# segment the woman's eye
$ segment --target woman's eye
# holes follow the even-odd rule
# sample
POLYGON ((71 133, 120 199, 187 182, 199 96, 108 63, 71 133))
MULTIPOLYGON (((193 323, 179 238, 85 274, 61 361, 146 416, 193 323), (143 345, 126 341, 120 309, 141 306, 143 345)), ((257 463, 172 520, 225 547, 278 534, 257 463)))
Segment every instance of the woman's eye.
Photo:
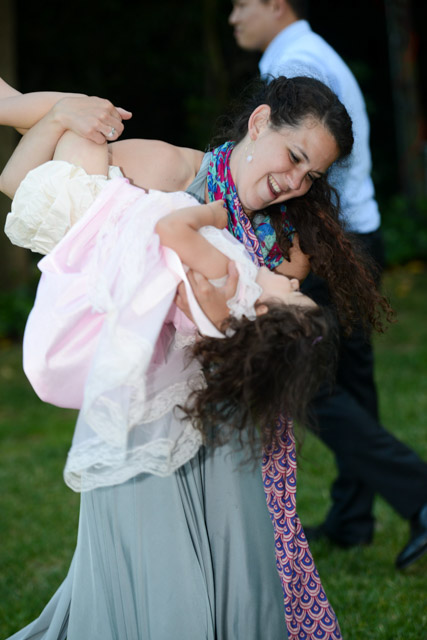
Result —
POLYGON ((290 154, 291 161, 296 164, 300 161, 298 157, 291 151, 290 154))

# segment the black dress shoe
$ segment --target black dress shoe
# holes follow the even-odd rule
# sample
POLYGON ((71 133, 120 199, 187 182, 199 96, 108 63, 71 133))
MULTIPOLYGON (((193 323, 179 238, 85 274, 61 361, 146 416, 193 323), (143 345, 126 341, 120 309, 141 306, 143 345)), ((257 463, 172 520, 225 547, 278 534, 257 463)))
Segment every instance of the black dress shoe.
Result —
POLYGON ((323 524, 316 526, 310 526, 304 527, 304 532, 309 543, 314 541, 323 540, 327 540, 331 543, 341 548, 346 549, 353 547, 368 545, 372 543, 373 536, 371 535, 349 541, 330 533, 323 524))
POLYGON ((411 523, 411 536, 409 541, 396 558, 396 567, 399 569, 403 569, 407 567, 427 552, 427 504, 422 507, 422 508, 415 519, 411 523))

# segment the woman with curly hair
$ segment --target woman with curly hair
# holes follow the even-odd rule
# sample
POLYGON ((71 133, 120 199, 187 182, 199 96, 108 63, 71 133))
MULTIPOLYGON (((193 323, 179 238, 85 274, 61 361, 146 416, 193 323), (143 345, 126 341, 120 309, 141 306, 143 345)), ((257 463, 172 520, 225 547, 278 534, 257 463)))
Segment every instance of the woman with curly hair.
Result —
MULTIPOLYGON (((299 375, 294 362, 317 358, 326 344, 324 324, 317 309, 294 309, 286 320, 277 305, 260 301, 269 309, 253 318, 231 319, 219 323, 227 338, 207 337, 195 343, 192 362, 200 363, 207 385, 189 396, 188 378, 192 365, 182 381, 182 358, 191 349, 182 332, 151 337, 157 348, 143 398, 152 400, 148 414, 130 414, 132 428, 126 436, 132 450, 137 452, 145 431, 159 429, 159 446, 168 437, 177 443, 189 422, 199 427, 205 436, 193 456, 168 475, 143 472, 127 459, 127 475, 112 486, 102 486, 83 492, 77 549, 68 577, 39 619, 17 634, 15 638, 97 638, 206 639, 306 637, 340 638, 338 623, 326 599, 295 511, 295 449, 291 423, 283 417, 273 424, 279 408, 289 415, 303 407, 313 367, 299 375), (258 466, 244 464, 251 444, 256 453, 260 424, 264 447, 262 475, 258 466), (299 348, 277 349, 284 336, 299 348), (236 375, 232 360, 237 359, 243 375, 236 375), (231 339, 229 351, 220 350, 231 339), (267 366, 272 376, 261 375, 267 366)), ((110 146, 110 161, 141 186, 169 191, 186 190, 202 201, 226 200, 228 230, 246 247, 255 265, 302 278, 310 261, 312 269, 333 283, 336 308, 347 328, 358 313, 375 326, 380 326, 378 307, 388 309, 340 227, 325 175, 330 163, 351 152, 351 124, 344 108, 328 89, 313 79, 279 79, 263 86, 254 103, 242 110, 234 139, 206 154, 151 141, 123 141, 110 146)), ((45 115, 46 96, 41 98, 40 119, 24 115, 26 97, 12 93, 0 102, 0 122, 29 130, 14 155, 25 171, 52 158, 60 137, 67 149, 66 129, 72 129, 102 143, 120 133, 122 112, 107 103, 79 97, 59 100, 57 95, 48 95, 55 106, 45 115), (13 104, 16 115, 7 117, 13 104)), ((21 226, 13 211, 8 224, 10 236, 36 236, 38 241, 56 244, 73 222, 71 207, 56 224, 57 213, 72 196, 68 190, 60 199, 50 176, 45 185, 55 193, 48 217, 34 222, 31 213, 21 226)), ((122 407, 122 398, 109 393, 121 368, 113 357, 107 368, 101 357, 102 371, 111 384, 100 412, 112 443, 117 435, 109 411, 113 402, 122 407)), ((96 264, 126 275, 114 291, 120 296, 133 282, 139 266, 122 251, 123 263, 105 262, 102 242, 96 264)), ((110 344, 118 337, 119 364, 142 366, 138 341, 127 340, 128 333, 111 331, 110 344)), ((103 178, 79 181, 78 198, 90 200, 99 192, 98 207, 116 186, 113 180, 105 187, 106 165, 103 178)), ((2 176, 2 189, 12 195, 23 176, 15 172, 11 163, 2 176)), ((126 395, 130 407, 139 407, 137 390, 126 395)), ((237 276, 223 288, 222 297, 230 298, 237 276)), ((141 239, 134 233, 123 234, 124 246, 141 239)), ((160 448, 156 453, 167 461, 171 452, 160 448)), ((79 231, 82 219, 63 242, 79 231)), ((97 298, 109 309, 108 295, 97 298)), ((196 275, 188 273, 189 284, 196 284, 196 275)), ((137 298, 136 309, 147 302, 137 298)), ((101 356, 107 351, 98 343, 101 356)))

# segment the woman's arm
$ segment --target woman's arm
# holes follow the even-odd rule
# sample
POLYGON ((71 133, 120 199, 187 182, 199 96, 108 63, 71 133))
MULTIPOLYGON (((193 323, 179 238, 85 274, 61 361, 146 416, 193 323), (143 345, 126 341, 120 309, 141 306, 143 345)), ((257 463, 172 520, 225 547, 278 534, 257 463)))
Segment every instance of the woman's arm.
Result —
POLYGON ((6 98, 14 96, 21 95, 21 92, 9 85, 6 81, 1 78, 0 79, 0 100, 4 98, 6 98))
MULTIPOLYGON (((130 118, 132 114, 120 108, 116 109, 110 102, 77 94, 65 94, 57 92, 40 92, 28 94, 22 94, 0 79, 0 124, 12 126, 24 131, 34 126, 50 112, 61 106, 67 120, 67 128, 82 136, 100 144, 104 143, 106 138, 110 142, 115 142, 124 129, 121 120, 130 118), (110 136, 113 126, 116 132, 110 136)), ((125 175, 135 184, 142 187, 168 191, 185 190, 194 178, 199 168, 203 156, 202 152, 175 146, 155 140, 128 140, 109 145, 110 164, 119 166, 125 175)), ((49 158, 52 148, 51 138, 47 152, 43 152, 41 163, 49 158)), ((7 187, 10 194, 16 186, 7 187)), ((39 140, 43 150, 43 139, 39 140)))
MULTIPOLYGON (((88 98, 84 94, 57 92, 35 92, 23 94, 12 87, 0 78, 0 125, 11 126, 22 132, 29 130, 51 110, 57 103, 65 98, 88 98)), ((82 102, 76 102, 69 105, 70 111, 75 105, 77 116, 73 124, 73 130, 80 135, 94 139, 92 136, 97 136, 96 142, 104 142, 106 139, 100 140, 98 135, 101 130, 94 125, 100 125, 102 122, 87 122, 83 119, 86 114, 79 111, 82 102), (82 118, 81 123, 77 118, 82 118)), ((113 136, 109 137, 109 141, 116 140, 122 132, 121 118, 128 119, 132 114, 119 108, 120 118, 117 119, 121 122, 116 128, 116 132, 113 136)), ((114 106, 107 101, 103 101, 103 108, 110 109, 114 106)))
POLYGON ((65 97, 83 97, 83 94, 68 94, 57 92, 42 92, 23 94, 16 91, 17 93, 5 96, 4 92, 0 92, 0 125, 15 127, 19 132, 23 133, 32 127, 54 107, 57 102, 65 97))
POLYGON ((227 224, 227 214, 222 200, 208 204, 179 209, 161 219, 157 224, 155 229, 160 238, 161 244, 174 250, 185 265, 203 274, 206 278, 213 279, 225 276, 228 268, 229 258, 216 248, 198 232, 201 227, 210 225, 219 228, 224 228, 227 224))
POLYGON ((158 140, 132 139, 115 142, 109 145, 110 159, 110 164, 119 167, 127 178, 134 184, 140 187, 172 192, 186 189, 191 183, 199 170, 203 156, 203 152, 187 148, 178 147, 158 140))
MULTIPOLYGON (((0 190, 12 199, 19 184, 29 171, 52 158, 58 143, 65 131, 70 130, 81 136, 99 144, 104 144, 112 129, 116 130, 115 135, 119 135, 123 130, 122 117, 128 119, 132 114, 121 109, 116 109, 109 101, 93 97, 73 97, 61 99, 24 135, 2 173, 0 177, 0 190)), ((21 107, 21 118, 25 113, 30 118, 31 110, 31 101, 26 101, 27 95, 17 96, 20 101, 21 107)), ((7 114, 11 117, 8 109, 3 106, 4 110, 3 115, 7 114)), ((0 100, 0 119, 2 105, 4 101, 0 100)), ((13 125, 17 120, 11 121, 13 125)))
MULTIPOLYGON (((198 271, 192 270, 187 271, 187 278, 194 293, 198 292, 196 296, 199 305, 207 316, 219 330, 224 320, 230 315, 230 310, 227 303, 235 294, 237 287, 239 278, 239 274, 234 262, 230 261, 228 265, 228 279, 223 287, 215 287, 201 274, 198 271)), ((184 284, 182 281, 178 286, 175 303, 180 310, 192 320, 191 312, 184 284)))

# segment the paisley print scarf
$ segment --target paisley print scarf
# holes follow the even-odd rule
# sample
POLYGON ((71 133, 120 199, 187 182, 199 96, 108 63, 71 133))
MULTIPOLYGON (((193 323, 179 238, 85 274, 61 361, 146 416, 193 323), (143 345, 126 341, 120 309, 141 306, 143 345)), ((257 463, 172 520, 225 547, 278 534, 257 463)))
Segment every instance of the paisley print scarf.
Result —
MULTIPOLYGON (((226 202, 228 213, 228 229, 239 241, 243 243, 251 255, 256 255, 260 261, 271 269, 275 269, 284 259, 276 240, 276 236, 268 213, 257 214, 251 222, 243 210, 231 173, 229 165, 230 156, 235 143, 230 141, 212 150, 208 170, 207 179, 209 198, 211 202, 222 198, 226 202)), ((280 205, 283 221, 283 226, 286 233, 292 237, 294 230, 286 215, 286 209, 285 205, 280 205)))
MULTIPOLYGON (((276 563, 284 595, 285 616, 289 640, 343 640, 336 616, 326 597, 299 518, 296 512, 296 487, 297 467, 296 448, 292 421, 281 415, 276 424, 280 444, 275 448, 270 447, 263 450, 262 475, 267 504, 274 530, 276 563)), ((268 217, 254 229, 242 208, 229 168, 229 159, 234 143, 229 142, 213 151, 207 177, 210 202, 222 198, 227 202, 229 231, 245 245, 255 264, 273 269, 281 262, 273 228, 268 217)), ((294 231, 289 224, 288 231, 294 231)))

